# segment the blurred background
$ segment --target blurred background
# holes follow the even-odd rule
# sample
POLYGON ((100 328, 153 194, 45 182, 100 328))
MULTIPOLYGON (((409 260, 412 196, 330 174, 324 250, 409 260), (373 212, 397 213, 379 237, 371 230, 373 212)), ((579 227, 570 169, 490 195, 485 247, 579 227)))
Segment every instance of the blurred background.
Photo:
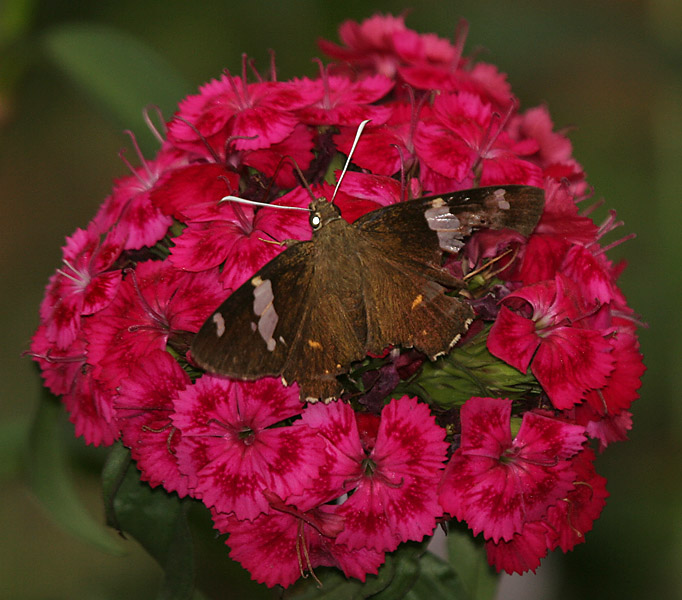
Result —
MULTIPOLYGON (((119 0, 115 3, 3 0, 0 6, 0 237, 2 355, 0 385, 0 598, 22 600, 55 599, 133 600, 154 597, 161 571, 132 540, 117 544, 126 554, 113 555, 56 526, 27 483, 25 440, 40 397, 40 380, 30 360, 21 357, 38 322, 37 313, 46 280, 58 265, 63 238, 86 224, 110 189, 112 179, 128 173, 117 153, 130 142, 122 130, 133 129, 149 157, 156 148, 139 111, 148 103, 158 103, 169 117, 177 100, 226 68, 238 72, 243 51, 265 69, 270 48, 275 49, 279 79, 318 73, 310 57, 319 56, 317 37, 337 41, 336 28, 345 19, 361 20, 378 11, 400 13, 410 8, 406 24, 416 30, 451 38, 461 16, 471 25, 466 49, 505 71, 523 109, 546 102, 557 127, 569 129, 576 159, 583 165, 597 197, 606 201, 595 217, 598 222, 614 207, 625 224, 606 243, 635 231, 638 238, 608 252, 612 259, 626 258, 629 264, 620 281, 631 305, 649 326, 640 333, 647 369, 640 399, 633 405, 634 425, 629 442, 613 445, 597 462, 598 471, 607 478, 611 498, 585 543, 568 555, 557 553, 544 560, 537 575, 505 577, 499 598, 616 599, 682 599, 682 396, 674 375, 682 373, 682 324, 679 298, 682 291, 682 167, 682 4, 677 0, 546 0, 370 1, 349 0, 247 1, 119 0), (82 56, 71 42, 94 31, 109 31, 112 44, 101 69, 91 70, 102 56, 82 56), (142 46, 158 77, 143 80, 127 58, 142 46), (131 106, 124 88, 129 84, 146 92, 131 106)), ((65 419, 60 435, 79 497, 95 523, 103 521, 98 474, 102 454, 72 439, 72 428, 65 419)))

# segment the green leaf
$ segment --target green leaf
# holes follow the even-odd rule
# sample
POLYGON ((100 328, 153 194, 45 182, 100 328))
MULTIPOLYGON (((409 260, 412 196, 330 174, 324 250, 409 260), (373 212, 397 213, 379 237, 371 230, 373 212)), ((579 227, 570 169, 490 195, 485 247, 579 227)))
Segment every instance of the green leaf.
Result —
POLYGON ((17 90, 20 81, 26 73, 28 67, 34 63, 37 53, 34 51, 30 33, 36 11, 36 0, 1 0, 0 5, 0 106, 2 106, 5 118, 12 110, 12 106, 16 100, 17 90))
POLYGON ((15 477, 21 470, 24 454, 26 449, 25 445, 30 427, 30 421, 26 418, 16 418, 0 424, 0 482, 15 477))
POLYGON ((296 584, 286 590, 283 595, 283 599, 288 600, 363 600, 368 598, 386 600, 394 598, 402 598, 404 592, 410 588, 416 578, 415 572, 417 545, 403 544, 394 553, 386 555, 386 561, 379 569, 377 575, 368 575, 364 583, 354 578, 346 578, 340 570, 332 568, 321 568, 315 569, 315 576, 320 583, 311 578, 299 580, 296 584))
POLYGON ((386 556, 386 562, 382 569, 388 569, 394 574, 388 586, 372 597, 373 600, 398 600, 404 598, 414 585, 418 579, 420 572, 420 556, 424 553, 425 544, 405 543, 400 545, 398 549, 392 553, 386 556))
POLYGON ((188 600, 193 597, 195 570, 193 541, 187 521, 187 512, 191 501, 181 501, 176 494, 171 494, 160 488, 153 489, 140 480, 140 473, 130 460, 125 458, 128 450, 118 444, 113 448, 103 471, 103 485, 108 520, 111 525, 135 538, 160 565, 164 571, 164 579, 158 596, 158 600, 188 600))
POLYGON ((209 510, 200 502, 191 502, 189 516, 190 527, 193 533, 196 576, 196 587, 202 590, 209 598, 221 599, 226 597, 225 589, 229 589, 231 598, 237 599, 244 598, 251 600, 270 600, 281 596, 269 588, 252 580, 249 573, 238 563, 229 557, 229 549, 225 543, 226 535, 219 535, 214 528, 209 510))
POLYGON ((428 540, 421 543, 404 543, 393 553, 386 555, 386 561, 380 568, 377 575, 368 575, 364 584, 356 579, 348 579, 337 569, 324 568, 315 570, 315 575, 321 586, 313 579, 301 580, 284 592, 283 598, 288 600, 398 600, 405 598, 432 600, 468 600, 454 573, 448 564, 425 551, 428 540), (434 582, 428 581, 432 578, 437 578, 434 582))
POLYGON ((420 568, 420 575, 405 597, 406 600, 473 600, 467 592, 462 582, 450 565, 430 552, 426 552, 422 557, 419 564, 420 568))
POLYGON ((44 507, 59 525, 74 535, 111 554, 121 555, 125 552, 104 525, 93 518, 83 505, 74 488, 71 474, 68 468, 62 435, 63 413, 61 405, 46 392, 39 406, 30 432, 27 456, 27 473, 30 487, 44 507))
POLYGON ((469 528, 452 520, 448 525, 447 545, 450 565, 459 578, 468 597, 472 600, 489 600, 494 598, 497 588, 499 577, 494 570, 488 563, 483 540, 478 538, 474 539, 469 528))
POLYGON ((363 592, 363 583, 356 579, 347 579, 338 569, 325 568, 315 569, 315 577, 319 580, 320 584, 311 578, 299 579, 295 584, 284 591, 282 598, 286 600, 363 600, 368 597, 363 592))
POLYGON ((418 376, 408 382, 403 383, 394 391, 394 395, 401 393, 416 394, 431 403, 447 409, 461 407, 471 396, 507 397, 513 400, 539 394, 541 389, 532 373, 525 374, 492 355, 487 348, 487 338, 490 327, 487 327, 464 345, 456 347, 453 351, 434 362, 426 362, 418 376))
POLYGON ((8 44, 23 35, 29 28, 33 20, 36 2, 35 0, 4 0, 0 5, 0 48, 8 44))
POLYGON ((106 522, 109 526, 114 528, 122 534, 122 527, 118 520, 115 504, 115 498, 125 478, 132 461, 129 450, 121 444, 115 444, 111 449, 102 470, 102 483, 106 522))
MULTIPOLYGON (((55 27, 45 34, 44 47, 49 58, 70 76, 72 80, 122 125, 138 132, 143 130, 142 110, 150 104, 159 106, 166 115, 170 115, 175 109, 179 100, 191 91, 191 87, 179 73, 167 63, 163 57, 134 37, 110 27, 91 24, 68 24, 55 27)), ((152 138, 150 133, 146 139, 142 136, 140 140, 143 145, 150 145, 152 138)))

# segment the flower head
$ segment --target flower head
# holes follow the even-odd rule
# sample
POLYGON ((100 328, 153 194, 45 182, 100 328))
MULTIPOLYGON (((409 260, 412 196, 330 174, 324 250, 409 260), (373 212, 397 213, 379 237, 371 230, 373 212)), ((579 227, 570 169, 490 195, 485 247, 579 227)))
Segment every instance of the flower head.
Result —
MULTIPOLYGON (((203 502, 219 532, 229 533, 230 555, 266 586, 288 586, 323 565, 363 581, 404 541, 421 541, 450 516, 484 537, 490 563, 509 572, 535 570, 544 554, 558 547, 566 552, 582 541, 605 504, 605 481, 595 472, 592 442, 601 450, 627 435, 644 368, 636 334, 636 319, 616 281, 624 265, 612 263, 601 240, 620 224, 612 213, 598 226, 579 205, 590 189, 564 132, 556 130, 546 106, 521 111, 503 72, 464 54, 467 26, 460 22, 452 40, 409 30, 403 16, 376 15, 360 23, 348 21, 340 29, 341 45, 322 40, 320 47, 333 59, 315 77, 278 81, 273 63, 268 75, 261 75, 245 57, 240 75, 226 72, 183 100, 161 133, 159 154, 146 160, 131 137, 141 163, 116 184, 90 224, 67 237, 61 264, 49 280, 30 350, 48 388, 62 399, 77 434, 93 445, 124 444, 149 485, 203 502), (402 201, 474 188, 517 184, 544 189, 544 211, 534 231, 481 229, 469 236, 455 215, 426 216, 440 201, 430 199, 420 228, 411 221, 400 231, 363 230, 387 262, 379 285, 367 286, 369 266, 357 260, 352 247, 320 257, 308 214, 276 207, 306 208, 315 196, 332 200, 348 224, 379 208, 399 215, 402 201), (231 344, 262 364, 291 339, 262 333, 285 319, 293 336, 301 336, 300 320, 315 325, 327 347, 359 344, 372 354, 349 359, 340 377, 306 362, 293 352, 283 358, 297 367, 237 378, 201 372, 189 350, 195 334, 232 292, 244 285, 247 301, 236 314, 215 313, 216 353, 231 344), (397 269, 407 283, 428 273, 431 286, 409 297, 412 315, 431 305, 437 325, 420 325, 417 332, 425 342, 445 336, 444 320, 461 317, 461 340, 427 355, 416 348, 374 348, 366 307, 399 295, 391 269, 397 269), (302 404, 296 384, 273 376, 293 371, 301 384, 320 376, 342 395, 332 404, 302 404), (263 294, 256 272, 296 244, 275 275, 292 290, 309 285, 299 299, 263 294), (261 333, 269 346, 252 347, 227 332, 234 321, 261 333), (355 141, 358 123, 369 119, 340 187, 334 185, 355 141), (430 258, 421 256, 427 238, 440 249, 430 258), (259 202, 266 206, 229 202, 226 195, 259 202), (331 260, 335 277, 324 276, 331 260)), ((408 331, 420 322, 387 305, 375 330, 390 325, 408 331)), ((505 210, 505 189, 494 193, 498 214, 505 210)), ((299 337, 295 342, 323 351, 321 341, 299 337)))

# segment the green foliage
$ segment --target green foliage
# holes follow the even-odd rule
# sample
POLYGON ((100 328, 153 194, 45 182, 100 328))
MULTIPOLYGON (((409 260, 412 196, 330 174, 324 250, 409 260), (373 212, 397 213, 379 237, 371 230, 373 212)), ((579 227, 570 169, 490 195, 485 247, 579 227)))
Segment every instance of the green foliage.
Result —
MULTIPOLYGON (((105 111, 123 126, 138 132, 143 132, 142 110, 145 106, 156 105, 167 115, 171 114, 177 105, 178 100, 192 91, 191 86, 155 51, 135 38, 113 28, 90 24, 69 24, 55 27, 44 35, 44 46, 47 56, 61 69, 105 111)), ((143 150, 152 149, 151 136, 139 137, 143 150)))
POLYGON ((122 547, 105 527, 91 516, 84 506, 76 491, 72 474, 69 469, 62 435, 63 431, 63 408, 49 393, 45 391, 30 431, 27 458, 27 471, 30 487, 42 505, 59 525, 76 536, 111 554, 120 555, 124 552, 122 547))
POLYGON ((490 600, 494 598, 498 583, 498 577, 494 570, 487 562, 483 540, 479 537, 474 539, 469 529, 464 525, 451 521, 448 529, 447 544, 449 560, 455 573, 459 576, 462 586, 471 600, 490 600))
POLYGON ((160 565, 165 573, 158 600, 189 600, 193 598, 194 582, 194 549, 187 519, 188 502, 181 502, 177 495, 168 493, 160 487, 154 490, 140 480, 140 473, 133 465, 129 457, 129 451, 118 443, 112 450, 102 473, 103 485, 108 524, 134 537, 160 565))
MULTIPOLYGON (((316 575, 321 585, 310 579, 300 581, 286 591, 283 596, 284 600, 397 600, 401 599, 418 600, 486 600, 486 596, 471 596, 466 590, 461 576, 447 563, 426 549, 427 541, 420 543, 405 543, 386 557, 386 561, 376 576, 369 575, 364 584, 358 580, 345 578, 340 571, 332 569, 316 569, 316 575)), ((470 557, 468 563, 477 564, 475 557, 470 557)))
POLYGON ((474 338, 463 345, 455 348, 447 355, 440 358, 434 362, 426 361, 421 372, 416 378, 398 388, 394 393, 395 397, 403 393, 414 394, 441 408, 461 407, 471 396, 492 397, 502 397, 516 399, 534 394, 539 394, 540 388, 533 375, 521 373, 515 368, 494 357, 488 350, 486 345, 489 326, 474 338))

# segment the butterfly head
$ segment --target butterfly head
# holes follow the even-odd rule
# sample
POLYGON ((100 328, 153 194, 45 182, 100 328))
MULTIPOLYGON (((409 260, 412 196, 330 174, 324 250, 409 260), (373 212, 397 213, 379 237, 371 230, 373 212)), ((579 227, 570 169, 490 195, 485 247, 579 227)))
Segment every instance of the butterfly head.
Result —
POLYGON ((330 222, 341 218, 340 212, 336 205, 324 198, 318 198, 309 204, 310 213, 309 220, 313 232, 317 231, 330 222))

